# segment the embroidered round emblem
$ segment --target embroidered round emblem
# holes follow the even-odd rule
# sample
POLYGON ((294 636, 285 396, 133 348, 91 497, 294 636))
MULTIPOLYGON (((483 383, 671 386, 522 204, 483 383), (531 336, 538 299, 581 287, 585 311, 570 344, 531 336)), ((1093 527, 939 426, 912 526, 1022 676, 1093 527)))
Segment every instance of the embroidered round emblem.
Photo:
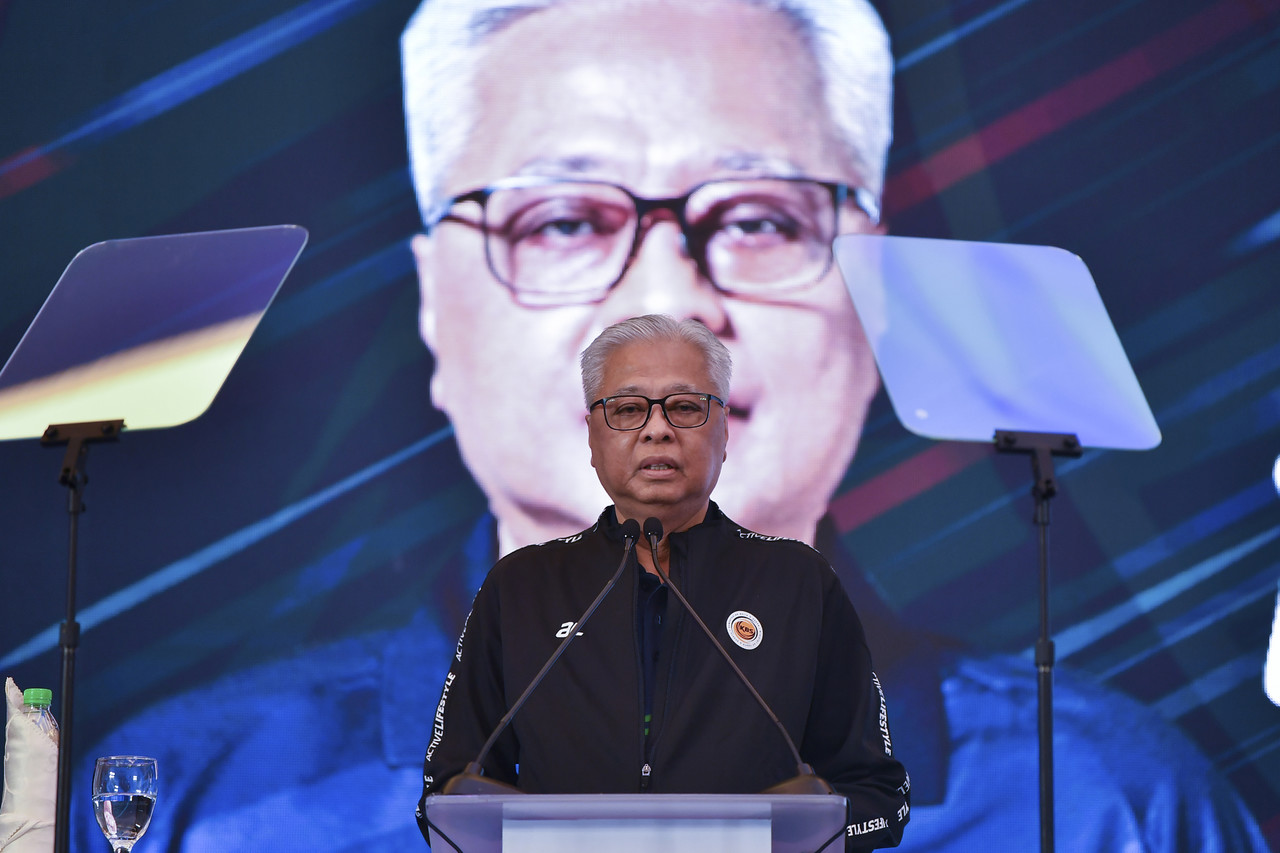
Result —
POLYGON ((759 619, 747 611, 736 611, 729 616, 726 623, 727 632, 734 643, 744 649, 751 650, 759 646, 763 637, 763 628, 759 619))

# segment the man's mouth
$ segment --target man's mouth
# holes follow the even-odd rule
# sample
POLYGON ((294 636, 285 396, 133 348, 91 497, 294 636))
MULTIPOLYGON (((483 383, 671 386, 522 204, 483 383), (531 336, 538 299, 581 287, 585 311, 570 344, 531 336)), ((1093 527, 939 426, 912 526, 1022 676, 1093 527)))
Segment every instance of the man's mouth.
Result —
POLYGON ((669 470, 673 469, 673 466, 663 463, 652 464, 643 466, 644 470, 669 470))

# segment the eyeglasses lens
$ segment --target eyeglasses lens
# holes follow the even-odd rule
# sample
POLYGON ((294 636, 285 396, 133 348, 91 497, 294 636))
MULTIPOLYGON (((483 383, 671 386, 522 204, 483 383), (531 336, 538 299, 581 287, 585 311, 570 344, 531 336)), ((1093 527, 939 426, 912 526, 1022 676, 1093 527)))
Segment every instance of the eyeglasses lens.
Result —
MULTIPOLYGON (((642 396, 620 396, 604 399, 603 407, 607 426, 617 430, 633 430, 641 428, 648 420, 652 407, 650 400, 642 396)), ((672 426, 680 428, 696 428, 706 423, 709 417, 710 400, 706 395, 694 394, 673 394, 660 401, 666 418, 672 426)))

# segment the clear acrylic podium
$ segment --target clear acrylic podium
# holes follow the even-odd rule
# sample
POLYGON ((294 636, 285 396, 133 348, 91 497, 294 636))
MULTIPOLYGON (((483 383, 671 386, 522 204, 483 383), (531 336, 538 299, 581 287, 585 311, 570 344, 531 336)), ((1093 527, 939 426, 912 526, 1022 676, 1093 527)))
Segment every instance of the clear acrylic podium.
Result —
MULTIPOLYGON (((836 795, 617 794, 515 795, 435 795, 426 799, 426 816, 432 827, 431 846, 436 853, 454 850, 470 853, 596 853, 604 849, 616 853, 760 853, 814 853, 845 831, 846 798, 836 795)), ((843 850, 843 839, 839 837, 828 849, 843 850)))

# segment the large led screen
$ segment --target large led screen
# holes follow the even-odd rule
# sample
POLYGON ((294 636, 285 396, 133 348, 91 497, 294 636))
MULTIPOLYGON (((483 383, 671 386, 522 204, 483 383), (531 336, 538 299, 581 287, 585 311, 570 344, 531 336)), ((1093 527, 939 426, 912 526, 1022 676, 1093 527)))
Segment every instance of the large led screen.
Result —
MULTIPOLYGON (((1100 451, 1058 461, 1049 539, 1059 850, 1257 851, 1280 847, 1280 712, 1263 687, 1280 580, 1280 500, 1272 477, 1280 442, 1280 14, 1274 0, 779 0, 484 2, 393 0, 158 0, 146 3, 56 3, 0 1, 0 361, 13 350, 71 257, 98 241, 291 223, 308 229, 309 243, 209 410, 194 422, 90 447, 79 535, 73 846, 101 848, 87 793, 95 755, 156 755, 163 784, 153 823, 137 850, 399 851, 424 845, 413 816, 444 674, 478 586, 498 554, 588 526, 606 503, 588 460, 576 355, 611 320, 653 311, 700 318, 727 343, 735 362, 728 458, 714 499, 741 524, 813 543, 833 564, 861 615, 888 704, 895 749, 913 780, 903 851, 1033 850, 1038 846, 1035 644, 1040 625, 1030 463, 977 442, 930 441, 904 429, 893 413, 838 270, 822 259, 757 275, 720 256, 699 223, 733 218, 726 197, 760 200, 760 182, 834 195, 839 231, 1059 247, 1085 260, 1164 438, 1153 451, 1100 451), (539 191, 561 204, 585 190, 618 205, 658 202, 637 246, 576 245, 599 222, 562 215, 537 225, 542 247, 532 258, 509 250, 520 201, 539 191)), ((59 452, 26 440, 0 443, 0 670, 25 687, 58 687, 69 534, 59 452)), ((796 221, 746 216, 735 224, 744 240, 784 236, 796 221)))

